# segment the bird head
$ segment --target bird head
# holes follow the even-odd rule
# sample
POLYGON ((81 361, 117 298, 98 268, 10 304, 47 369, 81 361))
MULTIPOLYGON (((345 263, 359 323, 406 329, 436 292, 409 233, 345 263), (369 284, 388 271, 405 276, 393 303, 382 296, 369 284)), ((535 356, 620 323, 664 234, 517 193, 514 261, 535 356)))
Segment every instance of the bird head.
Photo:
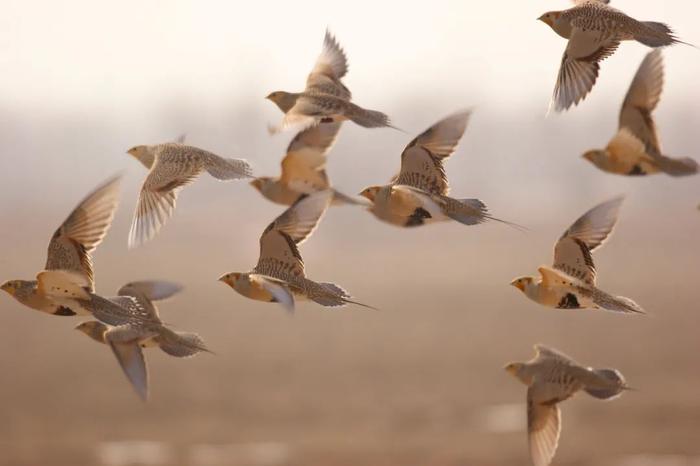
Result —
POLYGON ((607 160, 607 155, 605 151, 597 150, 589 150, 582 155, 582 157, 597 166, 603 166, 607 160))
POLYGON ((518 377, 522 368, 525 364, 518 362, 511 362, 504 366, 504 370, 505 370, 512 375, 516 377, 518 377))
POLYGON ((240 279, 242 274, 235 272, 231 272, 233 273, 228 273, 221 276, 218 280, 228 285, 233 288, 235 288, 236 284, 240 279))
POLYGON ((371 186, 366 188, 361 192, 358 194, 363 197, 364 197, 369 200, 369 201, 374 203, 376 197, 378 193, 381 188, 381 186, 371 186))
POLYGON ((251 180, 249 184, 254 187, 257 191, 262 192, 264 188, 268 186, 272 181, 273 183, 273 179, 269 177, 259 177, 251 180))
POLYGON ((86 321, 77 325, 74 329, 83 333, 93 339, 101 343, 105 343, 104 335, 108 328, 106 325, 101 322, 97 321, 86 321))
POLYGON ((14 296, 16 292, 20 287, 21 284, 19 280, 9 280, 11 281, 7 281, 0 286, 0 289, 12 296, 14 296))
POLYGON ((276 91, 267 95, 266 99, 274 103, 278 106, 282 112, 287 113, 294 105, 299 94, 294 94, 283 91, 276 91))
POLYGON ((552 11, 545 13, 538 18, 538 20, 543 22, 551 27, 553 27, 556 20, 560 17, 561 13, 562 12, 556 11, 552 11))
POLYGON ((144 165, 145 167, 150 169, 153 164, 154 160, 154 156, 152 152, 150 147, 146 145, 139 145, 131 148, 126 152, 132 156, 144 165))
POLYGON ((528 286, 532 285, 534 278, 529 276, 525 276, 523 277, 519 277, 513 280, 510 284, 510 285, 515 287, 524 292, 528 286))

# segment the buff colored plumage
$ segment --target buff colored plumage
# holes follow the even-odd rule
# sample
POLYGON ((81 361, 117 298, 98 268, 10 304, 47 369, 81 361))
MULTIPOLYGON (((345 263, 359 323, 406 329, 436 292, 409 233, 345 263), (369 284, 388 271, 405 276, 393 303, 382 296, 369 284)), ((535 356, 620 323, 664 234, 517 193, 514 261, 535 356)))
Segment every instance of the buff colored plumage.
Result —
POLYGON ((449 186, 443 163, 455 150, 466 128, 470 112, 462 111, 441 120, 419 135, 408 144, 401 155, 401 166, 399 174, 392 180, 391 184, 372 186, 364 189, 360 194, 371 202, 369 209, 378 219, 397 226, 412 227, 437 222, 454 220, 466 225, 474 225, 490 220, 506 223, 489 215, 486 206, 478 199, 456 199, 448 196, 449 186))
POLYGON ((673 158, 662 155, 657 128, 652 114, 659 102, 663 87, 664 77, 663 60, 661 50, 657 49, 649 53, 642 62, 631 84, 620 111, 618 131, 605 149, 588 151, 582 156, 603 171, 622 175, 639 176, 663 172, 673 176, 683 176, 696 174, 699 166, 695 160, 688 158, 673 158))
POLYGON ((289 311, 293 311, 295 299, 308 299, 324 306, 342 306, 349 303, 369 307, 351 300, 351 296, 344 290, 335 284, 314 282, 306 277, 305 266, 298 247, 304 241, 312 234, 331 202, 333 195, 332 191, 326 190, 303 196, 270 224, 263 233, 260 239, 260 256, 257 264, 252 271, 245 273, 234 272, 223 275, 218 279, 244 296, 259 301, 280 303, 289 311))
POLYGON ((580 365, 569 357, 558 351, 542 345, 535 345, 536 356, 531 361, 511 363, 505 366, 506 370, 528 387, 527 399, 528 440, 531 459, 534 466, 549 466, 557 448, 561 430, 561 415, 559 404, 582 390, 597 399, 610 400, 620 396, 623 391, 630 389, 621 373, 614 369, 596 369, 580 365))
POLYGON ((528 298, 544 306, 561 309, 602 309, 623 313, 644 314, 645 310, 628 298, 610 295, 596 287, 596 269, 593 261, 592 252, 603 244, 611 234, 617 220, 618 214, 623 198, 619 197, 600 204, 587 212, 569 227, 557 242, 554 249, 554 267, 539 266, 540 277, 518 277, 510 284, 523 292, 528 298))
POLYGON ((170 217, 174 211, 178 194, 181 189, 192 182, 204 171, 219 180, 224 181, 247 178, 252 175, 251 167, 245 160, 224 158, 196 147, 177 143, 165 143, 154 145, 142 145, 131 148, 128 152, 146 167, 149 172, 142 186, 129 235, 129 247, 134 248, 153 238, 170 217))
POLYGON ((550 106, 559 112, 564 111, 583 100, 592 89, 598 77, 600 62, 613 54, 617 49, 622 41, 634 40, 653 48, 672 45, 679 42, 669 27, 662 23, 637 20, 601 1, 590 0, 576 2, 575 7, 561 11, 553 11, 543 14, 539 19, 548 25, 561 37, 568 39, 568 44, 563 56, 554 92, 550 106))
POLYGON ((113 303, 128 309, 137 306, 149 317, 149 322, 133 322, 115 326, 110 326, 98 321, 83 322, 75 328, 96 341, 110 346, 123 371, 141 399, 148 400, 148 371, 142 348, 157 346, 167 354, 177 357, 191 357, 200 352, 209 351, 198 334, 173 331, 164 326, 154 302, 168 299, 183 288, 175 283, 158 281, 142 281, 125 284, 118 292, 118 296, 110 299, 113 303))
MULTIPOLYGON (((290 143, 281 164, 282 172, 280 178, 268 177, 257 177, 251 181, 251 185, 270 201, 290 207, 302 195, 325 190, 332 189, 325 168, 328 154, 336 139, 342 123, 338 122, 332 123, 322 123, 299 132, 290 143)), ((332 205, 351 204, 359 204, 356 200, 337 191, 333 190, 334 194, 332 205)))
MULTIPOLYGON (((91 254, 102 241, 111 224, 118 202, 120 177, 114 177, 97 188, 81 202, 55 232, 49 243, 45 270, 62 270, 70 272, 79 278, 88 292, 94 291, 94 275, 91 254)), ((78 311, 59 303, 45 292, 38 280, 13 280, 5 282, 0 288, 28 307, 49 314, 67 316, 75 315, 78 311)))
POLYGON ((326 31, 323 48, 312 71, 308 77, 304 91, 299 93, 291 93, 283 91, 276 91, 269 94, 266 98, 276 104, 285 115, 280 128, 272 128, 271 131, 277 132, 290 127, 304 129, 318 124, 322 122, 341 122, 345 120, 351 120, 361 126, 370 128, 391 126, 388 116, 378 111, 368 110, 358 106, 351 102, 351 93, 341 80, 347 72, 348 68, 347 59, 345 53, 331 33, 326 31))

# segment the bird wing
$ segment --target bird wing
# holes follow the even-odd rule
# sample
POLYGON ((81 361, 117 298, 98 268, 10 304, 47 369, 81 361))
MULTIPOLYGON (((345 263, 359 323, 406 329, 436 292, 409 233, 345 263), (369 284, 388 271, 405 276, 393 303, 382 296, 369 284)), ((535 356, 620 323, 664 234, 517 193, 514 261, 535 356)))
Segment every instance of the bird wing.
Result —
POLYGON ((145 280, 143 281, 131 282, 121 287, 118 292, 118 295, 123 296, 133 296, 134 292, 140 293, 146 298, 152 301, 156 301, 168 299, 183 290, 183 286, 174 282, 155 280, 145 280))
POLYGON ((155 163, 144 182, 140 193, 129 234, 129 247, 134 248, 153 238, 170 217, 175 208, 177 196, 180 189, 193 181, 201 171, 201 161, 195 157, 170 157, 164 158, 158 156, 155 163))
POLYGON ((321 123, 298 133, 288 146, 286 155, 281 163, 282 171, 281 182, 295 191, 303 193, 309 193, 329 188, 330 184, 325 171, 326 155, 334 143, 342 123, 338 122, 321 123))
POLYGON ((563 55, 551 104, 557 111, 564 111, 583 100, 590 91, 595 83, 599 73, 599 62, 613 54, 620 44, 620 40, 616 36, 611 37, 595 30, 577 28, 572 20, 573 29, 566 49, 563 55))
POLYGON ((657 130, 652 113, 659 103, 664 83, 664 67, 661 49, 655 49, 646 55, 639 68, 631 84, 622 106, 619 118, 619 129, 627 128, 637 138, 660 154, 661 150, 657 130))
POLYGON ((271 275, 265 271, 283 269, 283 273, 298 276, 304 276, 304 267, 303 260, 297 246, 312 234, 329 205, 333 195, 332 190, 326 190, 308 195, 304 195, 270 224, 263 233, 260 239, 260 256, 255 271, 264 275, 271 275))
POLYGON ((306 92, 315 92, 333 95, 350 101, 351 94, 347 87, 339 80, 347 74, 348 67, 347 58, 344 51, 331 33, 327 30, 325 34, 323 48, 312 70, 307 79, 306 88, 306 92))
POLYGON ((557 242, 554 249, 554 268, 562 271, 568 275, 580 279, 589 284, 594 285, 596 272, 591 253, 609 237, 616 223, 623 197, 618 197, 600 204, 591 209, 578 219, 568 228, 557 242))
POLYGON ((572 0, 572 3, 576 4, 574 5, 579 5, 591 2, 596 2, 604 4, 609 4, 610 2, 610 0, 572 0))
POLYGON ((58 270, 45 270, 38 273, 36 277, 37 281, 37 287, 40 293, 53 298, 82 299, 90 299, 89 289, 90 283, 83 275, 68 271, 58 270))
POLYGON ((134 341, 126 342, 114 342, 108 340, 110 346, 125 375, 141 399, 145 402, 148 398, 148 372, 145 359, 141 348, 138 343, 134 341))
POLYGON ((435 194, 447 195, 449 191, 449 185, 442 161, 452 154, 464 133, 470 115, 470 111, 462 111, 446 118, 433 125, 410 142, 401 155, 401 169, 394 181, 395 184, 408 185, 435 194))
POLYGON ((538 386, 534 383, 532 387, 528 387, 527 397, 528 436, 530 453, 534 466, 548 466, 550 463, 557 449, 561 428, 560 411, 557 403, 560 400, 541 400, 538 386))
POLYGON ((92 262, 90 254, 102 241, 110 226, 118 203, 120 176, 112 178, 97 188, 82 201, 55 232, 49 243, 45 270, 68 270, 82 275, 88 280, 90 289, 94 288, 94 278, 92 262))
POLYGON ((536 354, 533 362, 539 362, 550 359, 563 362, 570 363, 573 361, 570 357, 559 351, 542 344, 535 344, 534 347, 536 354))

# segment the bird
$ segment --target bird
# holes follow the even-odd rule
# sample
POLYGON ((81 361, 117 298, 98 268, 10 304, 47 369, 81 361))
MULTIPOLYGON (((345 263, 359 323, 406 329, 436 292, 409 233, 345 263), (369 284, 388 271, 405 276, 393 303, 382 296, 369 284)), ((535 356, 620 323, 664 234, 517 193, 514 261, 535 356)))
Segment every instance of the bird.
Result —
POLYGON ((241 295, 254 300, 280 303, 288 312, 293 312, 295 299, 313 301, 323 306, 332 307, 354 304, 368 308, 372 307, 352 300, 350 295, 338 285, 313 281, 306 277, 304 261, 297 247, 312 234, 331 202, 333 195, 333 191, 325 190, 302 196, 290 207, 274 220, 264 231, 260 239, 260 255, 257 265, 249 272, 243 273, 235 272, 223 274, 219 280, 232 288, 241 295))
POLYGON ((536 354, 534 358, 527 362, 516 362, 507 364, 504 369, 527 386, 527 418, 529 447, 531 459, 534 466, 549 466, 557 448, 561 430, 561 416, 559 403, 568 399, 582 390, 597 399, 610 400, 617 398, 626 390, 631 390, 622 374, 616 369, 597 369, 583 366, 559 351, 537 343, 534 347, 536 354))
POLYGON ((325 36, 322 51, 308 77, 304 91, 296 93, 277 91, 271 93, 265 97, 275 104, 285 115, 281 126, 277 128, 270 128, 271 132, 275 133, 290 127, 298 127, 302 129, 324 122, 340 122, 346 120, 351 120, 357 124, 367 128, 392 127, 389 117, 382 112, 365 109, 351 102, 352 95, 348 88, 341 81, 348 71, 348 64, 346 55, 334 36, 327 29, 325 36))
POLYGON ((247 160, 224 158, 202 149, 176 142, 168 142, 154 145, 140 145, 132 147, 127 152, 147 168, 149 172, 142 186, 129 234, 128 243, 129 248, 138 247, 155 236, 173 213, 179 191, 185 186, 194 181, 199 174, 205 171, 218 180, 225 181, 252 177, 252 170, 247 160))
POLYGON ((661 49, 655 49, 647 54, 640 66, 631 84, 622 106, 619 118, 619 130, 604 150, 589 150, 582 156, 601 170, 614 174, 634 176, 640 176, 658 173, 664 173, 674 176, 692 175, 698 173, 698 163, 690 158, 673 158, 662 155, 657 128, 652 114, 659 102, 664 82, 664 69, 661 49))
POLYGON ((161 301, 169 298, 179 292, 182 288, 179 284, 163 281, 137 281, 128 283, 120 288, 117 296, 109 299, 116 304, 128 308, 137 303, 153 320, 148 323, 131 323, 115 326, 107 325, 99 321, 83 321, 74 328, 96 341, 110 346, 124 373, 140 398, 145 402, 148 398, 148 371, 142 348, 157 347, 171 356, 183 358, 193 356, 200 352, 211 352, 198 334, 174 331, 163 325, 154 301, 161 301))
POLYGON ((593 259, 592 253, 608 239, 617 221, 618 213, 624 198, 617 197, 596 206, 588 211, 571 225, 558 240, 554 248, 554 267, 542 266, 538 268, 541 277, 525 276, 514 279, 511 284, 522 292, 530 299, 544 306, 559 309, 600 309, 631 314, 645 314, 645 310, 629 298, 611 295, 597 288, 596 283, 596 270, 593 259))
MULTIPOLYGON (((287 206, 291 206, 301 195, 328 189, 332 189, 325 169, 326 161, 326 155, 333 145, 342 124, 340 121, 339 122, 322 123, 299 132, 293 139, 288 146, 286 154, 281 163, 282 172, 280 178, 270 177, 256 177, 249 183, 266 198, 275 203, 287 206)), ((356 205, 360 202, 333 189, 333 196, 332 205, 356 205)))
POLYGON ((548 25, 560 36, 569 40, 563 55, 550 107, 559 112, 565 111, 581 102, 592 89, 598 77, 601 61, 611 56, 617 49, 622 41, 635 40, 649 47, 655 48, 681 43, 667 25, 659 22, 639 21, 616 9, 609 6, 606 1, 594 0, 580 0, 574 2, 576 6, 562 11, 551 11, 543 14, 538 19, 548 25))
POLYGON ((412 140, 401 153, 401 170, 388 185, 369 186, 359 194, 371 203, 368 210, 380 220, 401 227, 414 227, 437 222, 454 220, 466 225, 474 225, 490 220, 509 223, 490 216, 484 203, 478 199, 456 199, 448 196, 449 186, 443 163, 455 150, 466 128, 471 112, 466 110, 451 115, 439 121, 412 140))
MULTIPOLYGON (((57 229, 49 241, 46 263, 44 269, 48 271, 62 270, 71 272, 82 282, 88 292, 94 291, 94 275, 91 255, 102 241, 111 225, 118 202, 121 176, 115 176, 106 181, 84 198, 57 229)), ((72 316, 77 314, 77 310, 62 304, 50 296, 37 277, 37 280, 11 280, 2 284, 0 288, 22 304, 30 308, 49 314, 61 316, 72 316)))

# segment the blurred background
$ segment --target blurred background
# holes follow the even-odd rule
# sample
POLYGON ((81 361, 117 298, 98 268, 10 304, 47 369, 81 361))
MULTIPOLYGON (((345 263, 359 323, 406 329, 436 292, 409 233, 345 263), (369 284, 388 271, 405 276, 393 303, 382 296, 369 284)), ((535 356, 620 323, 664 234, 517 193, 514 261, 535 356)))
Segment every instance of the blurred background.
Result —
MULTIPOLYGON (((82 197, 115 172, 123 172, 122 201, 112 229, 94 257, 98 292, 108 296, 129 280, 161 278, 186 284, 185 292, 160 306, 165 320, 179 329, 198 332, 216 353, 182 361, 150 350, 151 401, 141 404, 109 351, 73 330, 79 319, 47 316, 25 308, 4 293, 0 298, 0 368, 0 465, 63 465, 420 466, 529 464, 525 430, 525 387, 501 369, 509 361, 530 359, 534 342, 546 343, 589 365, 619 368, 637 390, 609 404, 581 395, 563 405, 563 432, 555 465, 681 466, 700 465, 700 322, 697 293, 700 256, 700 178, 625 178, 601 173, 579 156, 587 149, 604 147, 617 128, 618 107, 647 48, 630 42, 602 64, 601 76, 591 95, 571 113, 545 116, 565 42, 537 19, 544 11, 570 7, 568 1, 297 2, 50 2, 2 0, 0 22, 0 187, 0 279, 32 278, 42 267, 49 237, 82 197), (176 213, 155 240, 134 251, 126 250, 127 231, 145 169, 124 152, 133 145, 164 142, 186 133, 188 142, 224 156, 248 158, 259 175, 276 175, 291 133, 269 137, 266 127, 281 120, 281 112, 263 97, 273 90, 300 90, 320 50, 327 26, 346 50, 351 68, 345 81, 360 106, 385 111, 406 134, 388 129, 368 130, 346 123, 329 158, 328 172, 337 188, 349 194, 389 179, 399 167, 399 153, 414 135, 461 107, 475 109, 463 141, 447 165, 453 196, 482 198, 495 216, 527 226, 526 234, 496 223, 473 227, 449 223, 405 231, 379 222, 360 208, 334 208, 302 251, 310 278, 341 284, 359 300, 381 308, 379 313, 351 306, 333 311, 303 302, 291 318, 278 306, 246 300, 216 280, 224 272, 249 270, 257 260, 259 235, 282 208, 267 201, 244 182, 219 183, 206 176, 182 192, 176 213), (553 242, 580 214, 597 203, 619 194, 628 195, 614 236, 596 255, 601 288, 635 299, 654 315, 636 318, 593 312, 557 312, 536 306, 507 284, 550 261, 553 242)), ((700 126, 700 51, 680 44, 665 51, 666 85, 656 117, 667 154, 700 158, 697 130, 700 126)), ((700 5, 690 1, 615 0, 615 6, 640 19, 666 22, 687 42, 700 44, 700 5)))

